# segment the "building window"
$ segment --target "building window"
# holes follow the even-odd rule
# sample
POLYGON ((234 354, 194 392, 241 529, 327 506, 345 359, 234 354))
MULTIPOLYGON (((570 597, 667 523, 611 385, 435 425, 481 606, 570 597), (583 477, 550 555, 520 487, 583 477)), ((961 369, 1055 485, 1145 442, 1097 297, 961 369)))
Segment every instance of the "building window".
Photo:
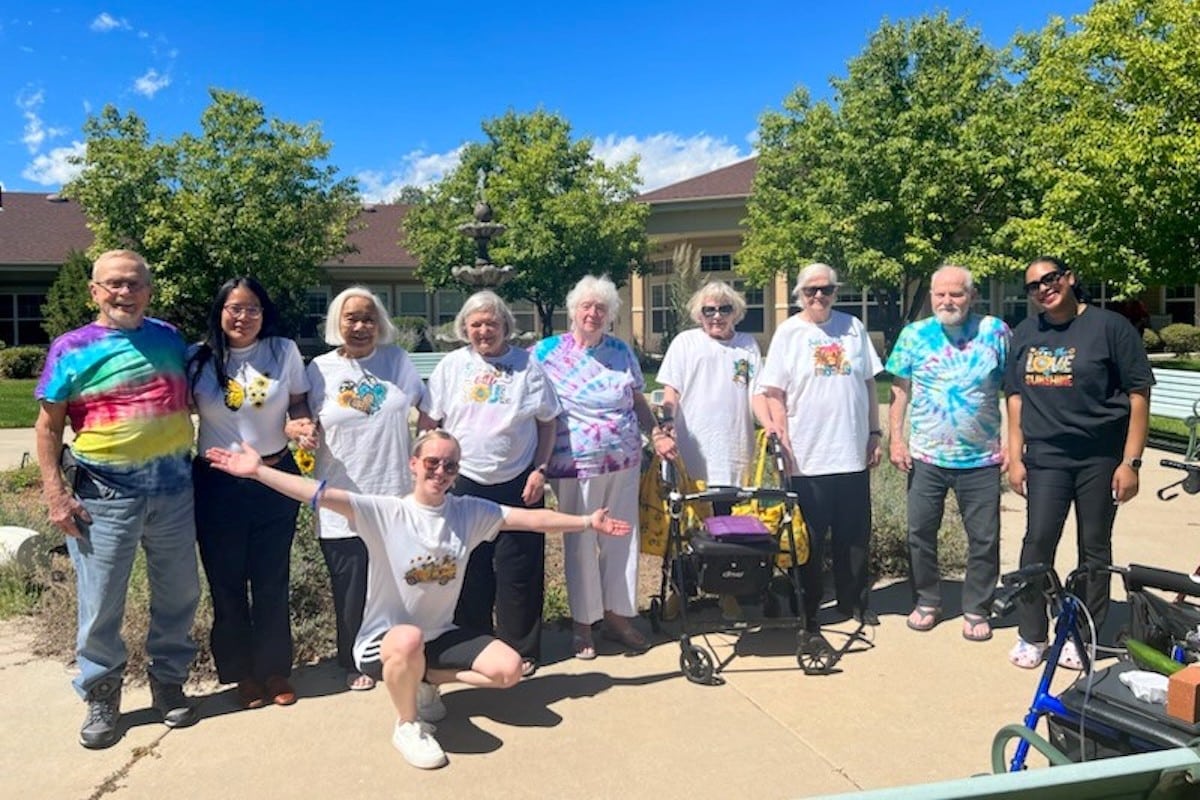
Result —
POLYGON ((700 260, 700 271, 704 272, 725 271, 731 271, 733 268, 733 258, 732 254, 721 254, 701 255, 700 260))
MULTIPOLYGON (((508 304, 515 318, 517 327, 515 334, 532 334, 537 337, 542 335, 540 317, 534 304, 528 300, 515 300, 508 304)), ((555 309, 551 320, 554 332, 565 332, 569 326, 565 308, 560 307, 555 309)))
POLYGON ((1012 328, 1028 316, 1029 310, 1029 304, 1023 283, 1010 280, 999 284, 998 288, 1001 301, 999 312, 1002 319, 1012 328))
POLYGON ((670 258, 664 259, 657 259, 650 262, 651 272, 655 275, 671 275, 674 271, 674 261, 670 258))
POLYGON ((300 341, 315 342, 324 341, 324 324, 327 316, 329 304, 331 300, 331 291, 328 285, 307 290, 305 304, 305 313, 301 323, 301 328, 299 337, 300 341))
POLYGON ((46 301, 45 295, 32 293, 0 293, 0 340, 10 345, 36 345, 49 343, 49 338, 42 327, 44 319, 40 308, 46 301))
POLYGON ((437 291, 435 295, 436 314, 435 324, 440 326, 453 321, 464 304, 466 296, 462 291, 443 289, 437 291))
POLYGON ((658 334, 663 334, 674 321, 675 313, 671 300, 670 285, 664 284, 651 285, 651 333, 658 334))
POLYGON ((1189 286, 1166 287, 1164 291, 1164 313, 1170 316, 1171 322, 1176 323, 1196 324, 1200 311, 1197 307, 1197 285, 1189 286))
POLYGON ((838 289, 836 302, 834 308, 859 318, 869 331, 878 320, 871 317, 877 316, 877 308, 878 304, 874 293, 869 289, 861 288, 851 284, 841 284, 838 289))
POLYGON ((733 283, 735 289, 743 294, 746 304, 746 312, 742 321, 738 323, 737 330, 749 333, 761 333, 765 331, 765 313, 764 290, 760 288, 747 287, 741 280, 733 283))
POLYGON ((417 289, 401 288, 396 290, 396 303, 395 316, 404 317, 416 317, 427 320, 429 319, 428 299, 430 294, 423 288, 417 289))

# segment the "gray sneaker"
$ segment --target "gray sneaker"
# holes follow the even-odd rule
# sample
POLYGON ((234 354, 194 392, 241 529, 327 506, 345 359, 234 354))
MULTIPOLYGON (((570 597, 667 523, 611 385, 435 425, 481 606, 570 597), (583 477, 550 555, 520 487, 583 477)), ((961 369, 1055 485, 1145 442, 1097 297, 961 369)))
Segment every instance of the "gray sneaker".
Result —
POLYGON ((87 714, 80 730, 79 741, 82 746, 89 749, 101 749, 109 747, 119 740, 117 725, 120 715, 121 683, 120 677, 107 677, 89 689, 85 699, 87 703, 87 714))
POLYGON ((433 723, 443 720, 448 713, 437 687, 425 681, 421 681, 418 686, 417 697, 417 707, 418 715, 422 721, 433 723))
POLYGON ((196 710, 190 706, 180 684, 160 682, 151 675, 149 681, 151 691, 153 708, 161 715, 163 723, 170 728, 186 727, 195 723, 198 718, 196 710))

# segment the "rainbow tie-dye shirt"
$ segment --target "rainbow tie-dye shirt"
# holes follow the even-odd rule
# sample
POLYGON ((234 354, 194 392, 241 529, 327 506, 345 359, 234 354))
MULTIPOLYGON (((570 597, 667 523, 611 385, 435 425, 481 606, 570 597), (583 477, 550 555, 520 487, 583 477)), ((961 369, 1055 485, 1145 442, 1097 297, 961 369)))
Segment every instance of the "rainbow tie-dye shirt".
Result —
POLYGON ((193 429, 187 405, 185 370, 185 343, 174 326, 148 317, 139 328, 130 330, 109 328, 93 323, 59 336, 52 345, 34 395, 40 400, 64 404, 76 437, 71 447, 78 461, 99 480, 126 495, 153 495, 180 492, 191 486, 190 455, 193 439, 193 429))

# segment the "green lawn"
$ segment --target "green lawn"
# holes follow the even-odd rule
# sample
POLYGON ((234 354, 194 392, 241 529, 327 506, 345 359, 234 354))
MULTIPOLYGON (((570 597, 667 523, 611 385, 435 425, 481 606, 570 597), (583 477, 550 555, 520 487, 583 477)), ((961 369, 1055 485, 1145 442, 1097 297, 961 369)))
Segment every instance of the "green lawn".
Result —
POLYGON ((37 415, 38 407, 33 394, 37 381, 32 379, 0 379, 0 428, 17 428, 32 427, 37 415))

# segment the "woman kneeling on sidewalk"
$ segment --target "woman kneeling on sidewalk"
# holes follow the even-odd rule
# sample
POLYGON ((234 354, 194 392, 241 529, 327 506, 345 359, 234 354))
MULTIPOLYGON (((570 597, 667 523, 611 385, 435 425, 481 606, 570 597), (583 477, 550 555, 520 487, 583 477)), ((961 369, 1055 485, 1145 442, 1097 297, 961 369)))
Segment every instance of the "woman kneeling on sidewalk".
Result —
POLYGON ((583 516, 504 506, 475 497, 447 495, 459 469, 459 445, 452 435, 435 429, 417 438, 409 464, 415 479, 414 492, 402 498, 354 494, 264 466, 259 455, 246 445, 240 453, 213 447, 205 454, 214 467, 237 476, 253 478, 280 493, 344 515, 367 546, 370 562, 365 616, 354 647, 359 670, 385 683, 398 714, 392 742, 410 764, 427 769, 443 766, 447 761, 429 723, 442 719, 446 712, 436 685, 457 680, 476 687, 509 688, 521 679, 521 657, 514 649, 488 634, 453 626, 453 616, 471 549, 508 529, 571 532, 592 529, 610 535, 627 535, 630 523, 610 518, 605 508, 583 516))

